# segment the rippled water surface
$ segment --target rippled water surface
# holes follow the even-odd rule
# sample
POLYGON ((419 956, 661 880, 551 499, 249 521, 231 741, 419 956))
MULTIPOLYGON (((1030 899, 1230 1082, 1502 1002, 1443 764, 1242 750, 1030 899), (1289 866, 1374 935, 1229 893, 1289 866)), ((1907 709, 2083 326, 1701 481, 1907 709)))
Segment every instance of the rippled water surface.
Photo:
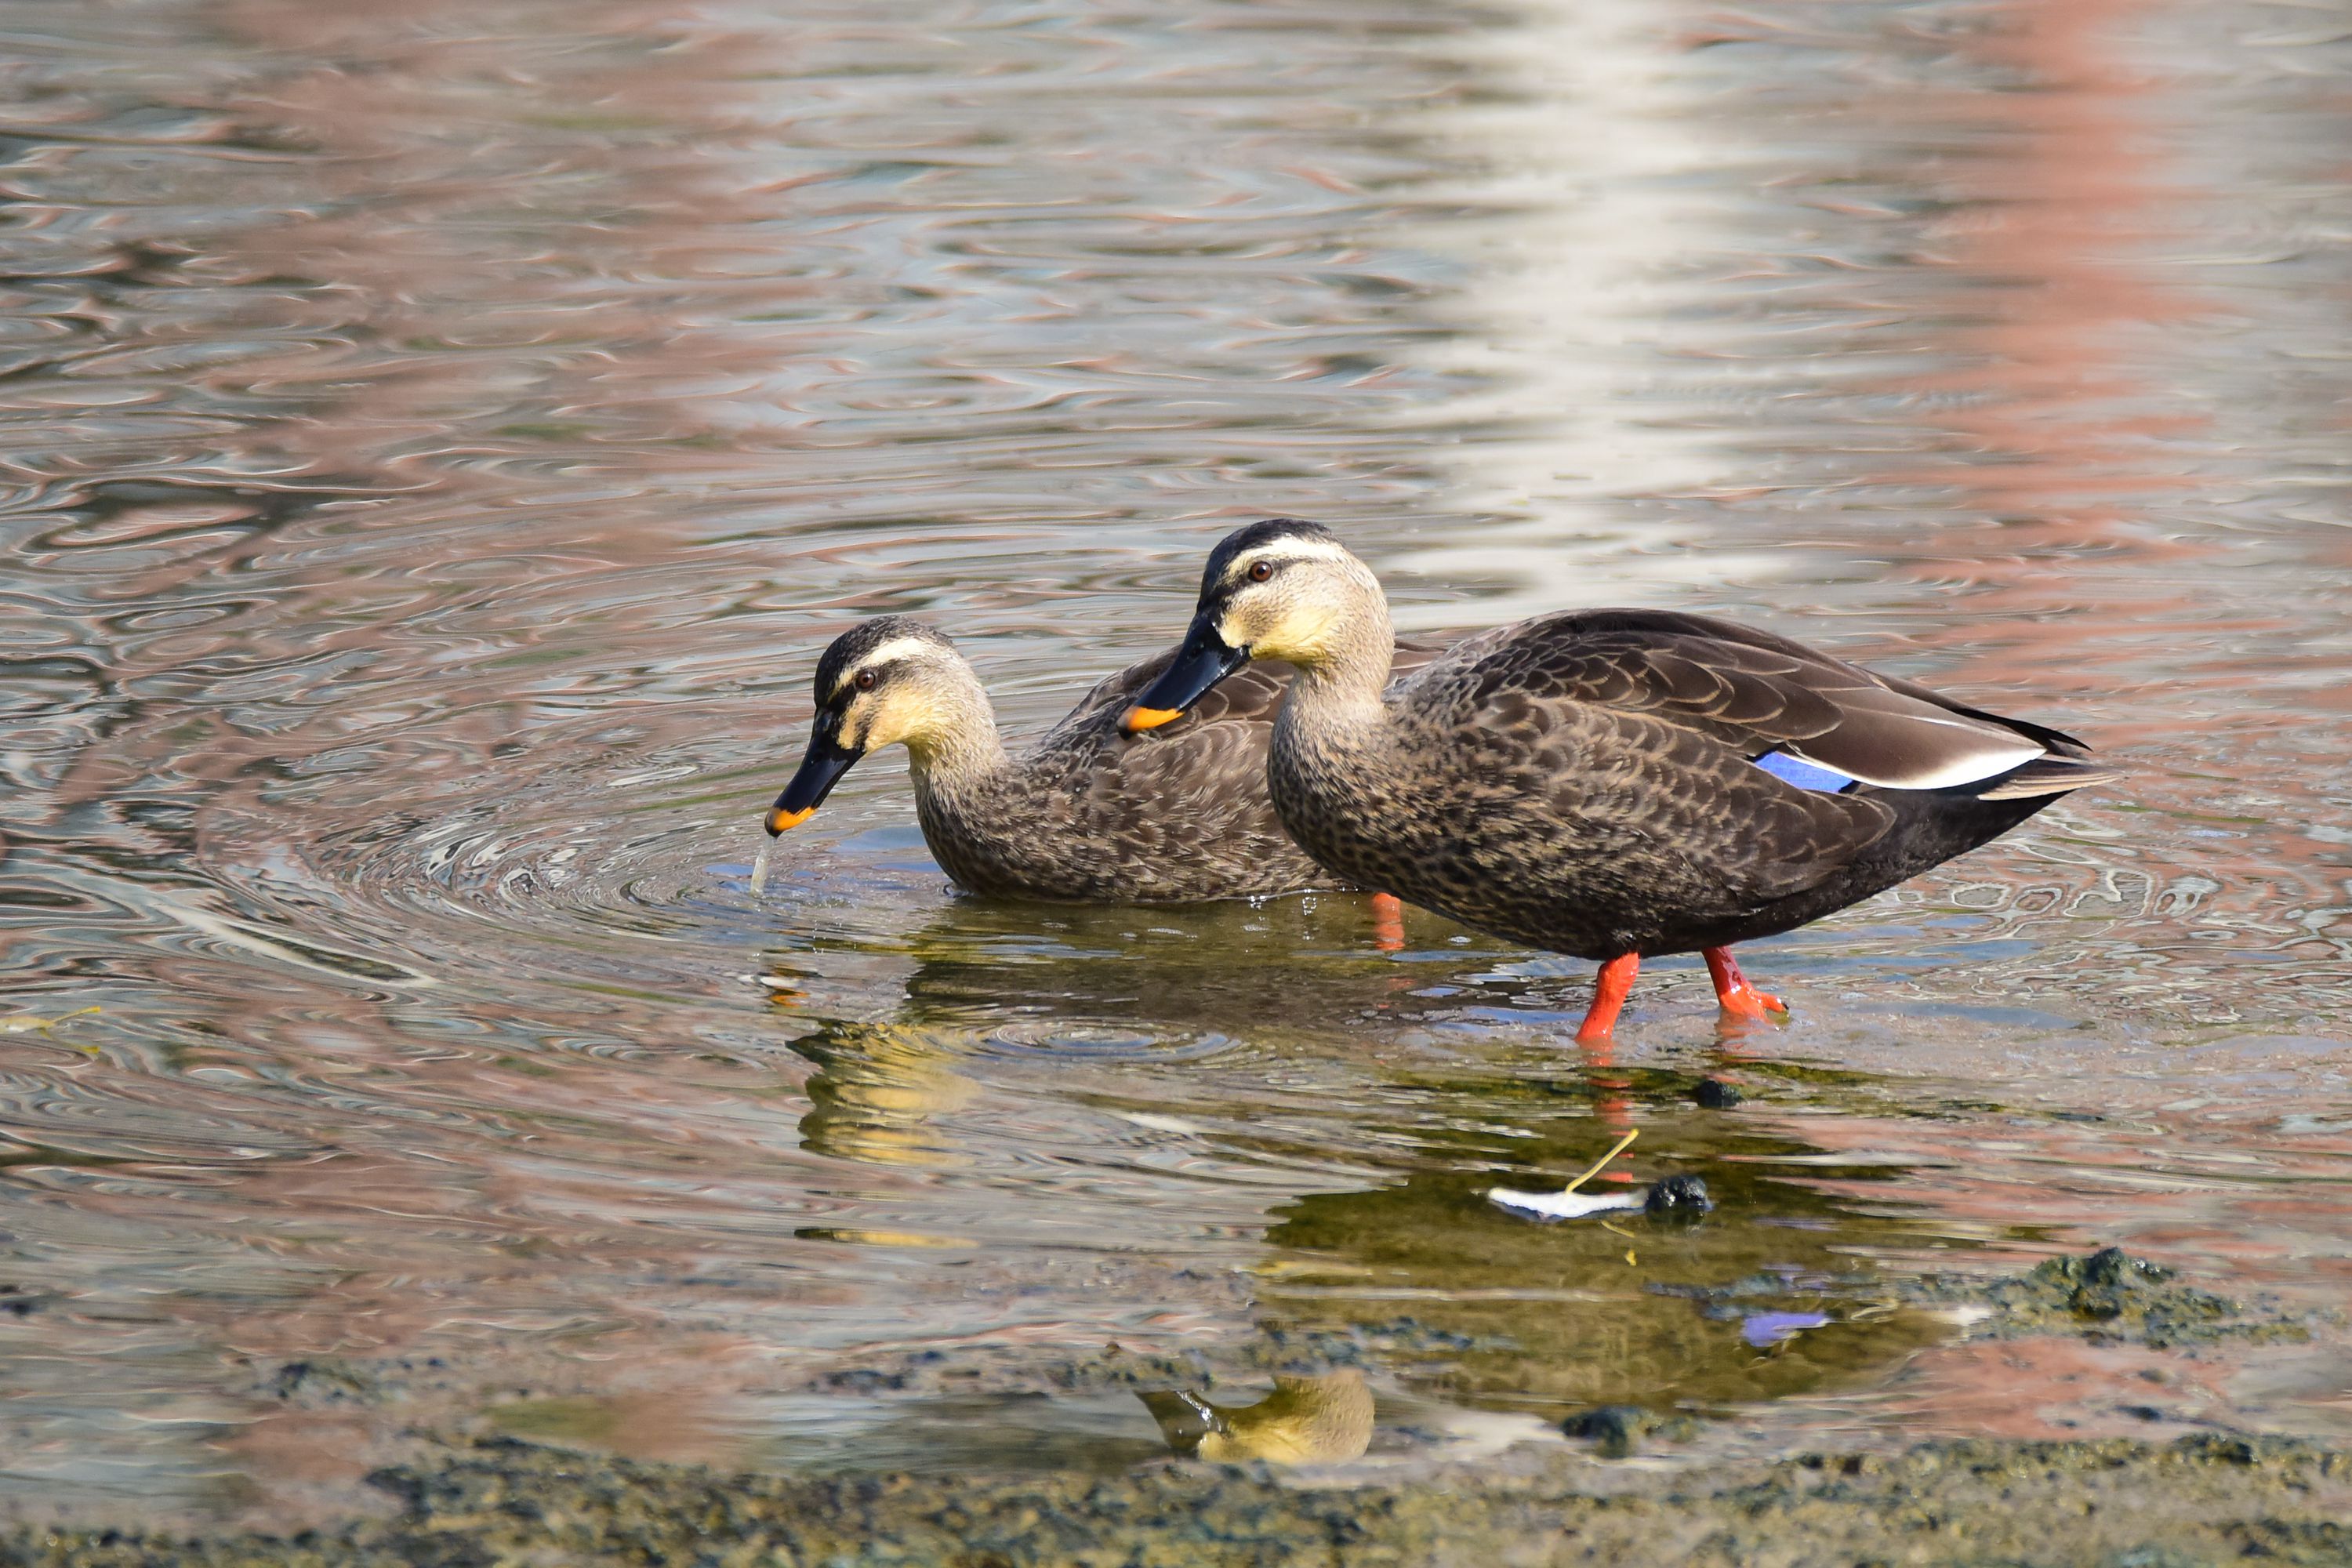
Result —
MULTIPOLYGON (((1066 1370, 1119 1355, 1192 1358, 1229 1405, 1308 1363, 1377 1402, 1369 1461, 1523 1438, 1592 1402, 1699 1408, 1764 1445, 1809 1431, 2123 1430, 2128 1356, 2007 1351, 2000 1365, 1889 1296, 1887 1279, 2119 1241, 2221 1286, 2326 1304, 2352 1284, 2352 38, 2331 6, 2083 0, 1713 8, 1607 0, 704 4, 27 0, 0 29, 0 482, 6 1029, 0 1038, 0 1503, 288 1508, 337 1496, 410 1426, 494 1428, 746 1465, 1127 1465, 1167 1448, 1143 1402, 1066 1370), (797 758, 815 652, 858 616, 918 611, 959 637, 1018 735, 1181 630, 1202 552, 1236 519, 1283 511, 1330 521, 1383 573, 1409 626, 1475 626, 1561 605, 1633 603, 1728 612, 2090 735, 2134 772, 1954 866, 1749 956, 1796 1020, 1725 1038, 1695 965, 1654 964, 1612 1054, 1571 1046, 1588 970, 1413 916, 1391 954, 1350 896, 1176 910, 1024 909, 957 897, 923 849, 895 761, 862 767, 751 894, 760 812, 797 758), (1722 1207, 1701 1226, 1528 1225, 1485 1204, 1484 1186, 1556 1184, 1639 1129, 1619 1176, 1706 1175, 1722 1207), (1706 1075, 1745 1089, 1734 1110, 1695 1105, 1706 1075)), ((2167 1372, 2177 1418, 2345 1433, 2352 1376, 2320 1353, 2167 1372)))

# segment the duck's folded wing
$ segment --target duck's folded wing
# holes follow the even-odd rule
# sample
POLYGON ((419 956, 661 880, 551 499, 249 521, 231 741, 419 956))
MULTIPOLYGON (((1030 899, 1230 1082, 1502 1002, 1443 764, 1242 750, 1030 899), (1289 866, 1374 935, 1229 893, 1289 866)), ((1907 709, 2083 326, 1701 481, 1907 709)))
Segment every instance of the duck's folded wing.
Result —
POLYGON ((1815 886, 1886 833, 1895 814, 1874 795, 1792 787, 1699 729, 1655 712, 1570 700, 1506 685, 1467 707, 1444 703, 1409 719, 1416 751, 1443 759, 1438 788, 1411 805, 1444 822, 1459 805, 1468 806, 1446 831, 1486 837, 1482 853, 1516 861, 1570 848, 1590 875, 1605 876, 1615 865, 1637 866, 1645 879, 1666 875, 1688 883, 1694 899, 1756 906, 1815 886))
POLYGON ((2087 747, 2058 731, 1964 707, 1914 683, 1887 679, 1774 635, 1708 617, 1654 611, 1604 610, 1572 613, 1525 623, 1491 640, 1475 665, 1475 686, 1482 698, 1515 691, 1538 701, 1562 700, 1654 716, 1719 741, 1789 782, 1802 778, 1810 787, 1840 787, 1843 781, 1896 790, 1937 790, 1980 784, 1985 795, 2056 793, 2113 776, 2089 760, 2087 747))

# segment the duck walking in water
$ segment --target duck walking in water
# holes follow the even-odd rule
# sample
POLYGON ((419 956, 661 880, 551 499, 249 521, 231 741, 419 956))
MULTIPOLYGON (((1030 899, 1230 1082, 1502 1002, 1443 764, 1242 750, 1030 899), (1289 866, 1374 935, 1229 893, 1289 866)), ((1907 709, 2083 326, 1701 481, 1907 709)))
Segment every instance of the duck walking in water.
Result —
POLYGON ((1786 1008, 1746 984, 1729 951, 1734 943, 1801 927, 1990 840, 2069 791, 2115 778, 2079 741, 2046 727, 1969 708, 1909 681, 1882 677, 1777 636, 1707 616, 1607 608, 1546 616, 1470 637, 1391 685, 1391 621, 1377 578, 1325 527, 1276 519, 1235 531, 1211 554, 1192 628, 1176 658, 1124 715, 1136 733, 1172 723, 1218 681, 1254 658, 1282 659, 1299 671, 1274 729, 1268 779, 1274 806, 1293 838, 1330 872, 1507 939, 1602 963, 1580 1040, 1607 1038, 1644 956, 1701 951, 1726 1012, 1755 1016, 1786 1008))
MULTIPOLYGON (((1141 737, 1123 732, 1119 718, 1174 659, 1173 649, 1101 681, 1023 758, 1008 755, 976 673, 944 635, 920 622, 896 616, 874 618, 840 636, 823 654, 814 678, 816 717, 803 764, 766 816, 772 837, 803 822, 861 757, 895 743, 907 747, 921 829, 930 850, 954 882, 975 893, 1069 902, 1185 902, 1271 895, 1340 885, 1289 839, 1266 798, 1266 748, 1289 672, 1269 668, 1236 669, 1201 684, 1187 721, 1141 737)), ((1417 644, 1393 650, 1399 668, 1416 668, 1432 651, 1417 644)))

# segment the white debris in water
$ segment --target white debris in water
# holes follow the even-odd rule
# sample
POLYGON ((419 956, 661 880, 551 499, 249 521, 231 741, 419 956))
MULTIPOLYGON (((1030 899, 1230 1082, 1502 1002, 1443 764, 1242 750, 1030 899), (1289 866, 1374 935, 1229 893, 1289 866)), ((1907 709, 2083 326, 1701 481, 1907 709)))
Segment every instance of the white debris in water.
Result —
POLYGON ((1176 1116, 1145 1112, 1113 1112, 1118 1119, 1146 1129, 1180 1134, 1201 1134, 1205 1131, 1197 1124, 1176 1116))
POLYGON ((1549 1219, 1582 1218, 1600 1213, 1642 1209, 1646 1195, 1641 1191, 1594 1194, 1577 1192, 1537 1193, 1497 1187, 1486 1190, 1486 1198, 1499 1206, 1549 1219))
POLYGON ((762 894, 768 879, 774 841, 771 840, 760 848, 753 863, 749 884, 751 893, 756 898, 762 894))
POLYGON ((1925 1315, 1941 1320, 1958 1327, 1965 1328, 1995 1315, 1995 1310, 1989 1306, 1979 1304, 1958 1304, 1929 1309, 1925 1315))
POLYGON ((1601 1173, 1640 1137, 1639 1129, 1627 1129, 1607 1152, 1558 1193, 1541 1194, 1498 1187, 1487 1190, 1486 1197, 1497 1205, 1544 1219, 1580 1218, 1601 1213, 1643 1208, 1646 1202, 1647 1191, 1594 1195, 1581 1194, 1579 1190, 1601 1173))

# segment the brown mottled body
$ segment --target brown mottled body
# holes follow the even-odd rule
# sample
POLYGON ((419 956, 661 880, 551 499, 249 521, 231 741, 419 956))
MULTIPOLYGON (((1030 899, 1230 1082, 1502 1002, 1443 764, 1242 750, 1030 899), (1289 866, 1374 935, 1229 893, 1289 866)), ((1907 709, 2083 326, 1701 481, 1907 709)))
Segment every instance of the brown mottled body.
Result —
MULTIPOLYGON (((907 746, 920 827, 931 852, 954 882, 974 893, 1075 903, 1189 902, 1272 895, 1341 885, 1291 841, 1266 794, 1267 744, 1292 674, 1278 665, 1239 670, 1210 689, 1184 720, 1146 735, 1126 734, 1119 716, 1167 667, 1173 649, 1104 679, 1024 756, 1008 755, 979 679, 945 637, 916 621, 886 616, 852 630, 829 647, 816 676, 818 719, 802 776, 785 792, 794 809, 771 814, 772 830, 800 821, 855 760, 893 742, 907 746)), ((1434 648, 1416 643, 1394 650, 1398 668, 1416 668, 1434 648)))
POLYGON ((1184 723, 1146 736, 1128 736, 1117 718, 1167 661, 1164 654, 1104 680, 1025 755, 986 767, 914 769, 918 818, 930 851, 955 883, 975 893, 1073 902, 1184 902, 1278 894, 1336 884, 1287 836, 1265 795, 1265 779, 1271 721, 1289 683, 1289 671, 1269 668, 1241 670, 1212 690, 1184 723))
POLYGON ((1599 997, 1580 1037, 1604 1037, 1643 956, 1702 950, 1727 1012, 1755 1015, 1780 1005, 1745 983, 1728 945, 1791 929, 1867 897, 1993 837, 2063 794, 2115 776, 2071 736, 1964 706, 1913 683, 1882 677, 1775 635, 1710 617, 1648 610, 1595 610, 1543 616, 1471 637, 1391 682, 1389 611, 1377 579, 1327 528, 1272 519, 1234 531, 1212 552, 1193 624, 1168 674, 1140 694, 1124 722, 1143 730, 1171 721, 1216 677, 1252 658, 1285 659, 1300 672, 1275 728, 1268 771, 1272 804, 1293 838, 1330 871, 1503 937, 1605 963, 1599 997))
MULTIPOLYGON (((1828 678, 1851 689, 1899 689, 1860 669, 1732 623, 1662 612, 1605 611, 1546 617, 1470 639, 1368 707, 1309 675, 1276 726, 1268 777, 1275 807, 1293 837, 1330 870, 1510 940, 1596 960, 1719 947, 1792 929, 1899 882, 1997 835, 2050 803, 2053 795, 1979 800, 1969 785, 1938 792, 1862 787, 1848 795, 1801 789, 1758 769, 1748 758, 1759 742, 1806 735, 1825 718, 1790 677, 1828 678)), ((1910 687, 1954 712, 1969 711, 1910 687)))

